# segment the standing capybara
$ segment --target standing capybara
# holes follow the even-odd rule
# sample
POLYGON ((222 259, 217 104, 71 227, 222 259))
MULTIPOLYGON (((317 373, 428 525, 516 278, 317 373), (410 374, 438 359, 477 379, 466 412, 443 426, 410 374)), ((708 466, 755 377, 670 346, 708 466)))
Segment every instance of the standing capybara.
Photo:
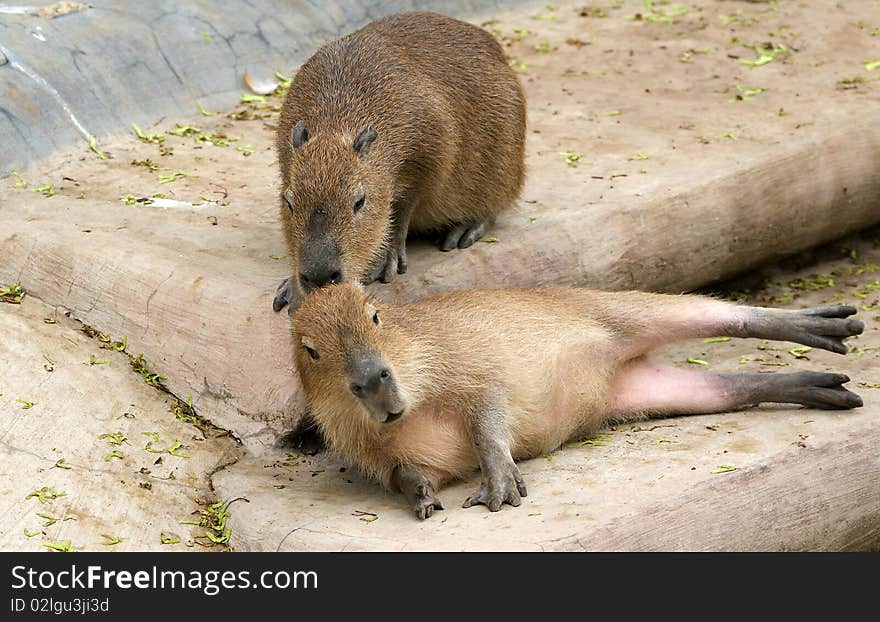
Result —
POLYGON ((442 508, 435 492, 440 485, 481 468, 482 484, 463 505, 485 504, 495 512, 505 503, 518 506, 527 489, 514 460, 546 454, 568 440, 584 436, 604 422, 649 416, 722 412, 761 402, 795 403, 814 408, 839 409, 862 406, 860 397, 841 386, 850 379, 842 374, 811 372, 776 374, 752 373, 732 374, 695 372, 651 362, 644 355, 662 344, 688 338, 722 335, 791 341, 844 354, 847 350, 842 340, 862 332, 864 323, 847 317, 857 312, 853 306, 830 306, 794 311, 748 307, 694 295, 680 296, 634 292, 609 293, 576 288, 464 291, 436 296, 393 307, 381 305, 351 283, 318 289, 307 296, 294 316, 295 358, 311 414, 331 448, 385 485, 400 489, 421 519, 442 508))
POLYGON ((292 301, 291 312, 307 291, 330 283, 388 281, 407 270, 406 239, 408 231, 436 231, 443 234, 442 249, 465 248, 477 241, 499 213, 512 205, 522 187, 524 175, 525 102, 521 87, 494 36, 475 26, 430 12, 411 12, 389 15, 322 47, 297 71, 282 109, 276 141, 282 175, 280 211, 294 274, 279 287, 272 307, 277 311, 292 301))

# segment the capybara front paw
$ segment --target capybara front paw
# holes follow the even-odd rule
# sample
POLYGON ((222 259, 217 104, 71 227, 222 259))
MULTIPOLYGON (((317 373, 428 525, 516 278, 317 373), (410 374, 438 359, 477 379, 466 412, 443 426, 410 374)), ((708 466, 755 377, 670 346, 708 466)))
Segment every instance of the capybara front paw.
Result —
POLYGON ((388 249, 386 253, 386 259, 379 278, 384 283, 390 283, 396 274, 404 274, 407 270, 407 261, 405 243, 397 248, 393 247, 388 249))
POLYGON ((421 520, 431 517, 435 511, 439 511, 444 509, 432 486, 428 483, 422 483, 417 486, 416 491, 416 500, 414 508, 417 517, 421 520))
POLYGON ((278 312, 290 303, 293 293, 293 277, 288 277, 281 282, 277 288, 273 303, 273 311, 278 312))
POLYGON ((526 486, 517 466, 512 461, 510 464, 488 475, 484 474, 480 488, 466 499, 462 507, 467 508, 479 504, 486 505, 493 512, 498 512, 505 503, 515 507, 521 505, 521 497, 527 497, 526 486))

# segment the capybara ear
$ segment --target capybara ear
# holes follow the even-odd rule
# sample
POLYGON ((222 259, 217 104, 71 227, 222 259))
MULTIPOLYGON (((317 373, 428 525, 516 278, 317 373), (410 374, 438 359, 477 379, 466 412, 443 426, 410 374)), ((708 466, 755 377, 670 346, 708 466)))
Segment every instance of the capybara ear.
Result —
POLYGON ((363 130, 354 141, 353 146, 354 151, 359 154, 362 158, 366 156, 369 150, 371 145, 378 135, 376 131, 368 127, 363 130))
POLYGON ((304 121, 300 120, 293 127, 291 135, 291 144, 294 149, 301 147, 309 138, 309 134, 304 121))

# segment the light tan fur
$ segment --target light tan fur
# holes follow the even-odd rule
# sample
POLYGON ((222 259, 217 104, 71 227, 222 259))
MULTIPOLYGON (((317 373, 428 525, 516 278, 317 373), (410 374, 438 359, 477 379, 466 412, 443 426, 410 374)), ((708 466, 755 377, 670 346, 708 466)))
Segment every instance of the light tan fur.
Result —
POLYGON ((405 464, 417 466, 438 484, 466 476, 480 465, 472 434, 474 420, 496 405, 504 409, 511 453, 515 460, 541 455, 599 426, 609 415, 609 395, 616 372, 650 348, 681 337, 668 317, 677 315, 689 324, 692 336, 719 334, 719 320, 735 334, 743 320, 739 307, 709 298, 630 292, 607 293, 576 288, 463 291, 427 298, 399 306, 384 306, 353 285, 336 285, 313 292, 295 314, 293 324, 298 347, 304 338, 321 356, 313 361, 301 346, 296 349, 296 363, 304 385, 311 413, 332 449, 389 487, 395 467, 405 464), (358 399, 349 390, 345 372, 346 357, 351 348, 365 345, 381 355, 390 366, 407 407, 402 419, 386 425, 368 417, 358 399), (373 309, 379 309, 380 325, 373 324, 373 309))

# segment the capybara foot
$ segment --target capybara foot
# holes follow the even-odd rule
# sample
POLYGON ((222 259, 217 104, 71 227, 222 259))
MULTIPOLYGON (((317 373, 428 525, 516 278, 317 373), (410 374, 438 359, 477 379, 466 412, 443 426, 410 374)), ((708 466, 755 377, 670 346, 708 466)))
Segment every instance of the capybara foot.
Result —
POLYGON ((518 468, 511 459, 507 465, 501 465, 497 468, 492 468, 487 475, 484 471, 482 485, 465 500, 462 507, 467 508, 479 504, 486 505, 493 512, 498 512, 505 503, 515 507, 521 505, 521 497, 527 496, 525 484, 518 468))
POLYGON ((486 230, 487 226, 485 222, 468 222, 454 225, 447 233, 440 247, 441 251, 448 251, 456 248, 463 249, 469 247, 482 237, 486 230))

